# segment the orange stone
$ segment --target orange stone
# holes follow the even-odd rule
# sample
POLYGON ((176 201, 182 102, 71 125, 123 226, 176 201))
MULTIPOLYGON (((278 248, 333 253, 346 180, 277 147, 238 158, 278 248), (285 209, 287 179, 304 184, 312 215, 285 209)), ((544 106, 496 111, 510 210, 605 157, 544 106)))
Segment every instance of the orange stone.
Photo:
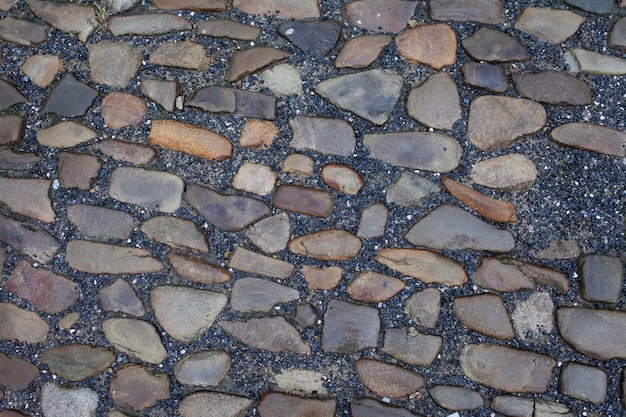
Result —
POLYGON ((118 129, 132 125, 137 125, 147 113, 147 108, 143 100, 130 94, 115 91, 108 94, 104 98, 101 105, 101 113, 106 125, 113 129, 118 129))
POLYGON ((250 149, 263 148, 268 148, 276 138, 278 135, 278 129, 274 122, 256 119, 250 119, 246 121, 245 126, 239 139, 240 146, 250 149))
POLYGON ((515 211, 515 207, 510 203, 489 197, 471 188, 451 179, 446 177, 442 177, 441 181, 446 190, 453 196, 459 200, 464 204, 474 210, 479 214, 483 216, 498 222, 505 222, 516 223, 518 220, 515 211))
POLYGON ((188 124, 171 120, 157 120, 152 123, 153 125, 148 138, 150 144, 189 154, 195 156, 211 160, 215 160, 219 161, 227 159, 232 156, 232 145, 225 137, 207 130, 188 124))
POLYGON ((396 45, 401 56, 405 59, 414 64, 421 63, 438 70, 445 66, 453 65, 456 60, 456 36, 450 27, 446 24, 435 24, 406 29, 396 37, 396 45))

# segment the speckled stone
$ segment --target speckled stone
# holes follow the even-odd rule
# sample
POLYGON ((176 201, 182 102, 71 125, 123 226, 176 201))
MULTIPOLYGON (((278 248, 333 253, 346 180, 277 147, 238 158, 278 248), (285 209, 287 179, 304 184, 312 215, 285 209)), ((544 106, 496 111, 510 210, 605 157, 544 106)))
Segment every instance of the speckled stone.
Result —
POLYGON ((158 8, 166 10, 189 10, 207 12, 220 12, 228 9, 228 2, 224 0, 155 0, 154 3, 158 8))
POLYGON ((152 14, 144 14, 128 16, 115 16, 110 19, 108 23, 108 30, 115 36, 131 35, 146 36, 158 35, 173 32, 182 32, 192 30, 193 26, 188 20, 178 16, 165 14, 150 13, 152 14))
POLYGON ((228 139, 214 132, 193 125, 172 120, 157 120, 152 122, 152 127, 148 136, 148 140, 150 144, 185 153, 205 159, 220 161, 230 158, 232 155, 232 145, 228 139))
POLYGON ((66 188, 77 188, 83 190, 89 190, 100 172, 102 165, 98 157, 91 155, 67 153, 64 152, 58 155, 58 173, 60 186, 66 188))
POLYGON ((147 108, 144 101, 138 97, 122 92, 114 91, 106 95, 103 99, 101 105, 101 113, 104 120, 105 124, 113 129, 119 129, 124 127, 138 125, 147 113, 147 108))
POLYGON ((163 269, 164 265, 157 260, 151 257, 148 251, 139 248, 115 245, 83 240, 73 240, 67 243, 66 254, 66 260, 69 266, 74 269, 79 271, 94 274, 131 274, 157 272, 163 269))
POLYGON ((49 196, 49 191, 51 187, 51 181, 42 179, 10 178, 0 177, 0 201, 8 207, 12 211, 46 223, 50 223, 56 220, 56 214, 52 207, 52 203, 49 196))
POLYGON ((127 162, 136 165, 143 165, 148 163, 154 159, 156 152, 153 148, 127 141, 109 139, 97 143, 94 147, 103 154, 115 160, 127 162))
POLYGON ((132 46, 130 42, 120 42, 103 41, 89 45, 89 65, 91 78, 94 82, 107 85, 113 87, 123 88, 127 87, 131 79, 135 77, 143 60, 143 54, 137 49, 132 46))
POLYGON ((78 387, 70 388, 66 388, 53 382, 48 382, 41 388, 41 407, 46 417, 95 417, 99 401, 98 393, 88 388, 82 388, 78 387))
POLYGON ((493 258, 487 257, 482 259, 480 264, 473 274, 472 279, 476 285, 499 292, 506 292, 517 291, 523 289, 534 289, 537 283, 548 285, 555 288, 562 293, 568 292, 570 285, 568 277, 564 274, 555 270, 510 258, 493 258))
POLYGON ((201 22, 199 22, 197 26, 199 35, 202 35, 221 38, 221 37, 251 41, 255 41, 261 33, 261 29, 253 26, 226 19, 212 19, 201 22))

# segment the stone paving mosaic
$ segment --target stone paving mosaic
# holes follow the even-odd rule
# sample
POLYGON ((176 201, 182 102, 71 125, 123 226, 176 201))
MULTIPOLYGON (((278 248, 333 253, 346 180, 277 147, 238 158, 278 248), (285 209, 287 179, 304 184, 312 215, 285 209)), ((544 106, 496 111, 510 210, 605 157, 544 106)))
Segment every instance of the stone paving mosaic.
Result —
POLYGON ((609 0, 520 1, 496 0, 102 0, 96 1, 0 0, 0 237, 3 274, 0 289, 0 416, 183 416, 404 416, 622 416, 626 407, 626 316, 624 303, 626 144, 624 101, 626 94, 626 2, 609 0))

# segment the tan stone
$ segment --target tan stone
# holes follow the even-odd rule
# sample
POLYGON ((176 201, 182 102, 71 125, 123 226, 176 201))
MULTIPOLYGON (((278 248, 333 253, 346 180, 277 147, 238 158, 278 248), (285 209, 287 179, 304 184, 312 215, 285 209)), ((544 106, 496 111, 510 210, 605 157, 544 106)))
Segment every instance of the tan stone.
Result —
POLYGON ((116 374, 111 380, 109 392, 114 403, 120 407, 127 407, 136 411, 141 411, 154 405, 160 400, 168 400, 170 397, 170 382, 167 374, 160 372, 155 373, 139 365, 131 364, 119 369, 116 374))
POLYGON ((207 417, 239 417, 251 406, 253 401, 247 398, 217 392, 199 391, 186 396, 182 399, 178 408, 178 412, 181 417, 196 417, 200 416, 207 417))
POLYGON ((227 19, 212 19, 198 23, 198 34, 213 37, 223 37, 242 40, 255 41, 261 33, 261 29, 250 25, 241 23, 227 19))
POLYGON ((523 289, 533 289, 536 283, 540 283, 551 286, 563 293, 567 293, 570 287, 569 281, 566 275, 554 270, 513 259, 507 258, 483 258, 481 263, 475 271, 472 277, 472 281, 478 286, 500 292, 504 292, 517 291, 523 289))
POLYGON ((446 66, 453 65, 456 61, 456 36, 450 27, 446 24, 436 24, 434 25, 426 25, 414 28, 406 29, 396 37, 396 45, 401 56, 413 64, 422 63, 435 69, 440 69, 446 66))
POLYGON ((45 342, 48 338, 49 326, 37 313, 20 308, 13 304, 5 302, 0 304, 0 340, 16 340, 20 342, 33 343, 45 342))
POLYGON ((343 271, 342 267, 334 266, 320 268, 309 265, 303 265, 300 272, 304 277, 308 287, 311 291, 316 289, 329 290, 337 286, 342 277, 343 271))
POLYGON ((98 143, 93 147, 105 155, 111 157, 112 159, 121 161, 128 162, 134 165, 141 165, 146 164, 153 160, 156 154, 156 150, 147 146, 127 141, 109 139, 98 143))
POLYGON ((17 179, 0 177, 0 201, 8 206, 11 211, 39 220, 46 223, 50 223, 56 221, 56 214, 53 209, 51 200, 48 194, 51 186, 51 181, 42 179, 17 179))
POLYGON ((224 137, 205 129, 188 124, 171 120, 157 120, 152 122, 152 127, 148 137, 150 144, 182 152, 205 159, 221 161, 232 157, 232 144, 224 137))
POLYGON ((158 272, 164 267, 162 263, 150 256, 149 252, 143 249, 131 247, 120 246, 83 240, 73 240, 67 243, 66 256, 66 261, 70 267, 79 271, 94 274, 132 274, 158 272))
POLYGON ((158 216, 150 219, 143 223, 140 230, 151 240, 163 243, 177 248, 204 253, 208 253, 209 247, 207 238, 192 221, 170 216, 158 216))
POLYGON ((556 10, 548 8, 538 7, 528 7, 517 17, 514 28, 537 37, 542 40, 556 44, 560 44, 576 33, 580 26, 585 22, 585 18, 569 10, 556 10))
POLYGON ((596 125, 589 123, 569 123, 558 126, 549 133, 549 138, 553 141, 568 146, 600 153, 622 157, 626 156, 626 133, 604 126, 596 125))
POLYGON ((167 256, 168 260, 174 269, 179 275, 188 280, 204 284, 217 284, 227 282, 231 278, 230 274, 226 269, 200 258, 175 252, 170 251, 167 256))
POLYGON ((48 128, 37 130, 37 140, 41 145, 50 147, 59 148, 73 147, 80 144, 94 139, 98 135, 93 130, 85 126, 72 121, 64 121, 48 128))
POLYGON ((321 218, 327 218, 331 213, 334 207, 334 199, 330 193, 326 191, 294 185, 283 184, 279 186, 271 203, 276 207, 288 211, 321 218))
POLYGON ((463 297, 459 297, 454 300, 453 307, 454 313, 465 326, 470 329, 487 335, 496 338, 507 340, 513 339, 515 335, 511 321, 503 301, 498 295, 487 293, 463 297))
POLYGON ((179 42, 169 41, 163 43, 155 50, 150 54, 149 61, 150 65, 166 66, 194 70, 206 70, 210 66, 212 59, 208 56, 206 51, 202 45, 189 40, 179 42))
POLYGON ((515 191, 524 189, 529 187, 534 183, 537 178, 538 172, 533 162, 527 156, 520 154, 509 154, 477 162, 472 171, 471 176, 475 183, 491 188, 515 191))
POLYGON ((313 174, 315 169, 314 162, 312 158, 306 155, 298 154, 291 154, 286 157, 281 166, 283 171, 286 172, 295 174, 299 176, 309 176, 313 174))
POLYGON ((322 180, 332 189, 339 192, 351 195, 356 195, 363 185, 363 181, 357 170, 348 166, 334 163, 328 163, 322 167, 321 172, 322 180))
POLYGON ((406 370, 403 368, 373 359, 358 359, 355 363, 356 372, 362 383, 376 395, 380 397, 388 397, 394 399, 402 398, 419 391, 426 383, 425 379, 419 374, 406 370))
POLYGON ((255 72, 272 64, 288 58, 290 55, 289 53, 272 47, 256 47, 246 50, 235 51, 231 58, 230 64, 224 75, 224 80, 231 82, 235 82, 244 76, 255 72))
POLYGON ((123 127, 139 124, 147 112, 147 108, 143 100, 133 95, 117 91, 112 91, 103 98, 101 106, 101 113, 106 125, 113 129, 119 129, 123 127))
POLYGON ((463 268, 463 265, 453 259, 428 250, 391 248, 386 248, 380 250, 376 258, 377 261, 402 274, 408 277, 418 279, 427 284, 434 283, 450 286, 457 286, 462 284, 467 281, 467 276, 463 268))
POLYGON ((260 195, 266 195, 272 192, 276 184, 277 174, 272 169, 265 165, 248 162, 244 162, 235 175, 233 179, 233 187, 236 189, 245 191, 260 195))
POLYGON ((245 125, 239 140, 239 145, 245 148, 253 149, 262 148, 269 148, 278 135, 278 128, 274 122, 256 119, 247 119, 245 125))
POLYGON ((168 355, 163 345, 155 327, 146 321, 130 318, 111 318, 103 321, 102 328, 105 336, 114 348, 135 358, 150 363, 157 364, 163 361, 168 355))
POLYGON ((76 34, 78 38, 81 42, 85 43, 90 36, 95 30, 98 24, 95 17, 95 9, 91 6, 72 3, 63 3, 35 0, 28 0, 28 6, 35 15, 59 30, 66 33, 76 34))
POLYGON ((26 60, 22 66, 22 70, 29 78, 33 83, 42 88, 46 88, 53 82, 56 77, 64 68, 62 60, 58 57, 54 55, 33 55, 26 59, 26 60))
POLYGON ((346 231, 335 229, 330 229, 298 237, 292 240, 289 245, 289 249, 294 253, 311 257, 311 258, 323 260, 346 260, 357 256, 362 246, 361 240, 346 231))

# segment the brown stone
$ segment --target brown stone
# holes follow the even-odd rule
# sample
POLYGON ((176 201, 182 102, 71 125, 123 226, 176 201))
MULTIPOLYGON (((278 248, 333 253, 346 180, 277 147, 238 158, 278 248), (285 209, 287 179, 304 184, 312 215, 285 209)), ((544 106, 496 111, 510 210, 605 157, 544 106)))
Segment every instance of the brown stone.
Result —
POLYGON ((32 303, 34 307, 49 314, 56 314, 66 309, 77 302, 80 295, 80 291, 76 283, 70 279, 42 268, 35 268, 25 261, 20 261, 13 270, 6 282, 6 289, 12 292, 15 296, 26 299, 32 303))
POLYGON ((126 88, 133 77, 135 77, 143 59, 143 55, 139 49, 133 47, 131 43, 118 41, 114 42, 108 41, 102 41, 89 45, 89 66, 91 78, 94 82, 108 85, 112 87, 126 88))
POLYGON ((158 272, 163 268, 163 264, 150 256, 149 252, 143 249, 131 247, 119 246, 83 240, 73 240, 67 243, 66 256, 66 261, 70 267, 79 271, 94 274, 132 274, 158 272))
POLYGON ((101 169, 101 163, 98 157, 90 155, 81 154, 61 153, 58 157, 59 182, 62 188, 78 188, 82 190, 89 190, 93 182, 99 174, 101 169))
POLYGON ((603 361, 615 358, 621 359, 626 358, 626 312, 621 311, 599 310, 588 308, 572 308, 562 307, 557 310, 556 315, 558 330, 563 339, 581 353, 603 361))
POLYGON ((515 335, 511 321, 503 301, 498 295, 487 293, 463 297, 459 297, 454 300, 453 309, 454 313, 457 317, 467 328, 495 338, 507 340, 513 339, 515 335))
POLYGON ((245 13, 256 15, 272 15, 276 13, 280 19, 299 19, 320 18, 320 9, 319 0, 265 0, 261 1, 255 0, 234 0, 233 5, 236 8, 245 13))
POLYGON ((299 177, 306 177, 311 175, 315 172, 314 162, 312 158, 306 155, 300 154, 289 154, 285 159, 281 165, 281 167, 284 172, 291 173, 299 177))
POLYGON ((20 308, 13 304, 6 302, 0 303, 0 340, 16 340, 20 342, 33 343, 45 342, 48 338, 49 326, 37 313, 20 308))
POLYGON ((419 391, 426 383, 425 379, 419 374, 406 370, 403 368, 373 359, 358 359, 355 363, 355 368, 358 376, 362 383, 376 395, 380 397, 388 397, 394 399, 402 398, 419 391))
POLYGON ((258 406, 258 412, 260 417, 281 417, 302 416, 331 417, 335 416, 336 399, 327 398, 308 398, 277 392, 268 392, 262 396, 258 406))
POLYGON ((442 21, 452 20, 464 22, 468 21, 495 25, 504 23, 505 17, 502 0, 429 0, 430 10, 432 19, 442 21))
POLYGON ((163 243, 176 248, 203 253, 208 253, 209 249, 209 244, 206 237, 193 222, 183 219, 171 216, 158 216, 150 219, 143 223, 140 230, 151 240, 163 243))
POLYGON ((327 218, 331 213, 334 206, 334 200, 331 194, 326 191, 294 185, 283 184, 279 186, 273 197, 272 204, 276 207, 288 211, 320 218, 327 218))
POLYGON ((475 183, 491 188, 515 191, 524 189, 529 187, 534 183, 537 178, 538 172, 533 162, 527 156, 520 154, 509 154, 477 162, 472 170, 471 177, 475 183))
POLYGON ((96 29, 98 24, 95 15, 95 9, 89 5, 85 5, 73 3, 63 3, 35 0, 28 0, 28 6, 35 15, 59 30, 66 33, 76 34, 79 40, 84 43, 96 29))
POLYGON ((251 149, 264 148, 269 148, 278 136, 278 128, 274 122, 256 119, 247 120, 239 140, 239 145, 245 148, 251 149))
POLYGON ((10 16, 6 16, 0 20, 0 38, 8 42, 10 42, 27 47, 31 47, 34 45, 38 45, 46 41, 48 34, 50 28, 46 25, 40 24, 26 20, 18 19, 10 16))
POLYGON ((393 248, 386 248, 380 250, 376 258, 377 261, 398 272, 408 277, 418 279, 427 284, 434 283, 450 286, 457 286, 462 284, 468 280, 462 264, 452 259, 434 252, 426 250, 393 248))
POLYGON ((463 47, 472 58, 477 61, 499 62, 522 61, 528 60, 531 56, 529 51, 513 37, 501 31, 484 27, 476 31, 473 35, 462 40, 461 43, 463 47))
POLYGON ((433 25, 426 25, 405 30, 396 37, 396 46, 401 56, 405 59, 414 64, 421 63, 438 70, 446 66, 453 65, 456 61, 456 36, 450 27, 446 24, 437 24, 433 25))
POLYGON ((8 218, 4 215, 0 215, 0 240, 10 246, 15 252, 29 256, 37 262, 48 263, 56 254, 60 247, 60 243, 46 231, 38 226, 29 223, 16 221, 8 218))
POLYGON ((392 38, 387 35, 364 35, 352 38, 344 45, 334 62, 334 66, 339 69, 346 68, 362 69, 367 67, 375 61, 386 46, 390 43, 392 38))
POLYGON ((122 278, 118 278, 117 280, 107 287, 101 290, 98 297, 104 311, 120 312, 126 314, 137 316, 143 316, 146 312, 143 304, 131 284, 122 278))
POLYGON ((202 45, 189 40, 179 42, 168 41, 163 43, 155 50, 150 54, 149 61, 151 65, 174 67, 193 70, 206 70, 210 66, 212 59, 208 56, 206 51, 202 45))
POLYGON ((108 368, 116 360, 116 355, 108 349, 101 347, 92 347, 87 345, 77 344, 70 344, 50 348, 42 354, 42 362, 48 365, 50 372, 70 381, 78 381, 99 373, 108 368))
POLYGON ((358 172, 354 169, 345 165, 330 163, 323 166, 321 170, 322 181, 335 191, 351 195, 356 195, 363 185, 362 179, 358 172))
POLYGON ((347 291, 350 297, 355 300, 366 303, 376 303, 385 301, 392 297, 404 288, 406 285, 402 280, 372 271, 363 271, 357 275, 347 287, 347 291))
POLYGON ((283 60, 289 57, 290 53, 271 47, 254 47, 247 50, 240 50, 233 53, 229 66, 224 75, 224 79, 229 82, 234 82, 245 76, 253 73, 272 64, 283 60))
POLYGON ((146 164, 153 160, 156 154, 156 150, 147 146, 127 141, 112 139, 107 139, 95 145, 94 147, 105 155, 117 160, 127 162, 136 165, 141 165, 146 164))
POLYGON ((459 200, 464 204, 474 210, 479 214, 490 219, 498 222, 517 223, 518 220, 515 211, 515 207, 510 203, 492 198, 481 193, 471 188, 449 178, 444 176, 441 179, 442 184, 451 195, 459 200))
POLYGON ((245 191, 259 195, 266 195, 271 194, 276 184, 277 174, 269 167, 265 165, 252 163, 246 161, 241 166, 233 178, 232 184, 233 188, 240 190, 245 191))
POLYGON ((289 249, 294 253, 321 260, 346 260, 357 256, 362 246, 360 239, 345 231, 336 229, 330 229, 298 237, 292 240, 289 245, 289 249))
POLYGON ((72 121, 63 121, 48 128, 37 130, 37 142, 44 146, 58 148, 72 147, 91 140, 97 137, 97 133, 85 126, 72 121))
POLYGON ((213 37, 223 37, 227 38, 251 41, 255 41, 261 33, 261 29, 253 26, 226 19, 216 19, 214 20, 208 20, 198 23, 198 34, 213 37))
POLYGON ((274 352, 289 352, 301 355, 309 355, 311 350, 310 345, 303 340, 298 331, 281 316, 273 316, 271 317, 252 318, 245 321, 221 321, 217 324, 229 335, 254 348, 268 350, 274 352))
POLYGON ((22 70, 29 78, 33 83, 42 88, 46 88, 53 82, 56 77, 64 68, 62 60, 58 57, 54 55, 33 55, 26 59, 26 60, 22 66, 22 70))
POLYGON ((101 114, 106 125, 113 129, 119 129, 123 127, 135 125, 139 124, 147 112, 147 108, 143 100, 133 95, 117 91, 112 91, 103 98, 101 106, 101 114))
POLYGON ((567 123, 559 126, 554 129, 549 133, 549 138, 553 141, 568 146, 600 153, 622 157, 626 156, 626 133, 604 126, 596 125, 589 123, 567 123))
POLYGON ((349 24, 372 31, 397 33, 404 29, 409 21, 414 15, 417 3, 412 1, 398 0, 357 0, 344 4, 340 9, 341 15, 349 24))
POLYGON ((0 385, 1 385, 11 391, 19 391, 27 388, 39 373, 37 366, 16 356, 8 356, 3 353, 0 353, 0 385))
POLYGON ((50 223, 56 220, 56 214, 52 208, 51 200, 48 194, 51 186, 51 181, 42 179, 17 179, 0 177, 0 201, 5 204, 12 211, 46 223, 50 223))
POLYGON ((204 284, 217 284, 227 282, 231 278, 230 274, 226 269, 200 258, 193 256, 170 251, 167 256, 168 260, 177 274, 188 280, 204 284))
POLYGON ((580 26, 585 22, 585 18, 569 10, 556 10, 548 8, 538 7, 526 7, 523 12, 517 17, 514 28, 534 36, 544 41, 550 42, 554 44, 560 44, 576 33, 580 26))
POLYGON ((43 158, 33 153, 16 153, 9 149, 0 149, 0 169, 15 171, 29 171, 32 167, 41 162, 43 158))
POLYGON ((587 105, 591 103, 592 99, 591 90, 587 83, 583 80, 579 79, 572 75, 558 71, 544 71, 533 74, 512 73, 513 80, 516 88, 520 95, 542 103, 557 105, 587 105))
POLYGON ((0 115, 0 143, 2 145, 18 141, 24 136, 26 124, 26 120, 20 116, 14 115, 0 115))
POLYGON ((67 218, 77 227, 79 231, 90 237, 101 240, 114 239, 127 239, 135 226, 135 219, 129 214, 120 210, 116 210, 103 207, 79 204, 67 205, 67 218))
POLYGON ((14 105, 26 102, 26 98, 11 84, 4 80, 0 79, 0 112, 7 109, 14 105))
POLYGON ((181 417, 195 417, 199 416, 208 417, 241 417, 246 410, 252 405, 252 400, 247 398, 216 392, 202 391, 198 391, 184 397, 180 402, 178 412, 181 417))
POLYGON ((154 3, 158 8, 166 10, 190 10, 206 12, 220 12, 228 9, 228 0, 155 0, 154 3))
POLYGON ((478 286, 500 292, 506 292, 517 291, 523 289, 534 289, 536 284, 539 283, 551 286, 563 293, 569 292, 570 284, 566 275, 557 271, 517 260, 506 258, 484 258, 479 266, 475 271, 472 277, 472 281, 478 286))
POLYGON ((229 262, 229 267, 247 272, 275 277, 277 278, 286 279, 292 275, 295 269, 294 265, 288 262, 268 256, 262 255, 239 246, 237 246, 229 262))
POLYGON ((205 159, 221 161, 232 157, 232 144, 224 137, 205 129, 188 124, 171 120, 157 120, 152 122, 152 127, 148 137, 150 144, 182 152, 205 159))
POLYGON ((443 408, 450 410, 470 410, 485 406, 485 400, 479 392, 467 388, 444 385, 434 385, 429 390, 429 394, 437 404, 443 408))
POLYGON ((154 405, 160 400, 168 400, 170 397, 170 383, 167 374, 160 372, 154 373, 140 365, 130 364, 119 369, 116 374, 111 380, 109 392, 114 403, 120 407, 127 407, 135 411, 141 411, 154 405))
POLYGON ((385 334, 384 342, 382 351, 393 357, 410 365, 425 367, 429 367, 437 357, 443 345, 443 338, 439 336, 420 333, 414 328, 389 328, 385 334))
POLYGON ((308 289, 312 291, 318 289, 329 290, 337 286, 342 277, 343 271, 342 267, 334 266, 320 268, 309 265, 303 265, 300 271, 307 283, 308 289))

